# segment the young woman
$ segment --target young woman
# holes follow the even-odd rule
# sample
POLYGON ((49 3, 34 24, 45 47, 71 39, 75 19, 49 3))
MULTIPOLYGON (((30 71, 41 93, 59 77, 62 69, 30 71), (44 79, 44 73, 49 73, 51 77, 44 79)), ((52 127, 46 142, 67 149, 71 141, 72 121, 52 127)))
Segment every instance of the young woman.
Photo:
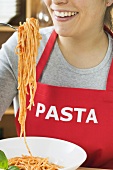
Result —
MULTIPOLYGON (((37 89, 35 99, 35 105, 30 112, 28 111, 26 123, 26 135, 44 136, 53 137, 66 140, 78 144, 86 150, 88 156, 83 166, 91 167, 106 168, 113 169, 113 147, 112 143, 113 137, 113 60, 113 34, 104 26, 105 24, 112 30, 112 22, 111 15, 113 0, 44 0, 51 15, 54 26, 42 29, 40 31, 42 38, 41 44, 39 50, 39 55, 37 59, 37 89)), ((17 44, 17 34, 15 33, 2 47, 0 54, 0 109, 1 117, 14 98, 14 103, 16 120, 18 135, 20 132, 18 118, 18 109, 17 72, 17 57, 14 51, 17 44)))

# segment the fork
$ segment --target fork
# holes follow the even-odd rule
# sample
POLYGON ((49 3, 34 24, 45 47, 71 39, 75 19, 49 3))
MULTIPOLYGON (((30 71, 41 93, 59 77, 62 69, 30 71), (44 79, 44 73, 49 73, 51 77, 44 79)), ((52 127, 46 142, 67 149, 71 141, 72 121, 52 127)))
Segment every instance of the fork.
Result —
POLYGON ((0 23, 0 25, 5 26, 7 26, 15 30, 16 32, 18 29, 11 25, 6 23, 0 23))

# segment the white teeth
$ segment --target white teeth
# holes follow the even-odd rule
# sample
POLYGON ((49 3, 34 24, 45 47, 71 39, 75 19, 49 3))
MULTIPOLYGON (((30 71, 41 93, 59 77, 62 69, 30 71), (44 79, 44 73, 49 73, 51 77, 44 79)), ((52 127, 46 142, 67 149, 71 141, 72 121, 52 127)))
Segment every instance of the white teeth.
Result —
POLYGON ((63 12, 61 12, 60 16, 63 17, 65 16, 65 13, 63 12))
POLYGON ((71 12, 69 12, 69 16, 71 16, 71 12))
POLYGON ((76 15, 78 13, 76 12, 64 12, 54 11, 55 15, 60 17, 71 16, 76 15))

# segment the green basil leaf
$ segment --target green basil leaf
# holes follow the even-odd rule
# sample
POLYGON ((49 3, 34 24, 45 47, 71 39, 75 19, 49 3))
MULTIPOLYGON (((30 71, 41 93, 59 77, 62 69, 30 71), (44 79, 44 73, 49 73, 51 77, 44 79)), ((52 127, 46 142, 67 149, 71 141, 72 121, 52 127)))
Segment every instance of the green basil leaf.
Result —
POLYGON ((0 151, 0 169, 8 169, 8 160, 5 154, 1 149, 0 151))
POLYGON ((10 166, 9 165, 8 170, 19 170, 19 168, 15 166, 10 166))

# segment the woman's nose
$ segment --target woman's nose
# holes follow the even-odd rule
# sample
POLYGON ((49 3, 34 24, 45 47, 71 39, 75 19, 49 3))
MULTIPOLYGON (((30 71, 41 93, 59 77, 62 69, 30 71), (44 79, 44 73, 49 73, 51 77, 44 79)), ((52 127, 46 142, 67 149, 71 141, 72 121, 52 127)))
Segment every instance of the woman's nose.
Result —
POLYGON ((68 0, 52 0, 52 2, 58 5, 59 4, 64 4, 68 3, 68 0))

